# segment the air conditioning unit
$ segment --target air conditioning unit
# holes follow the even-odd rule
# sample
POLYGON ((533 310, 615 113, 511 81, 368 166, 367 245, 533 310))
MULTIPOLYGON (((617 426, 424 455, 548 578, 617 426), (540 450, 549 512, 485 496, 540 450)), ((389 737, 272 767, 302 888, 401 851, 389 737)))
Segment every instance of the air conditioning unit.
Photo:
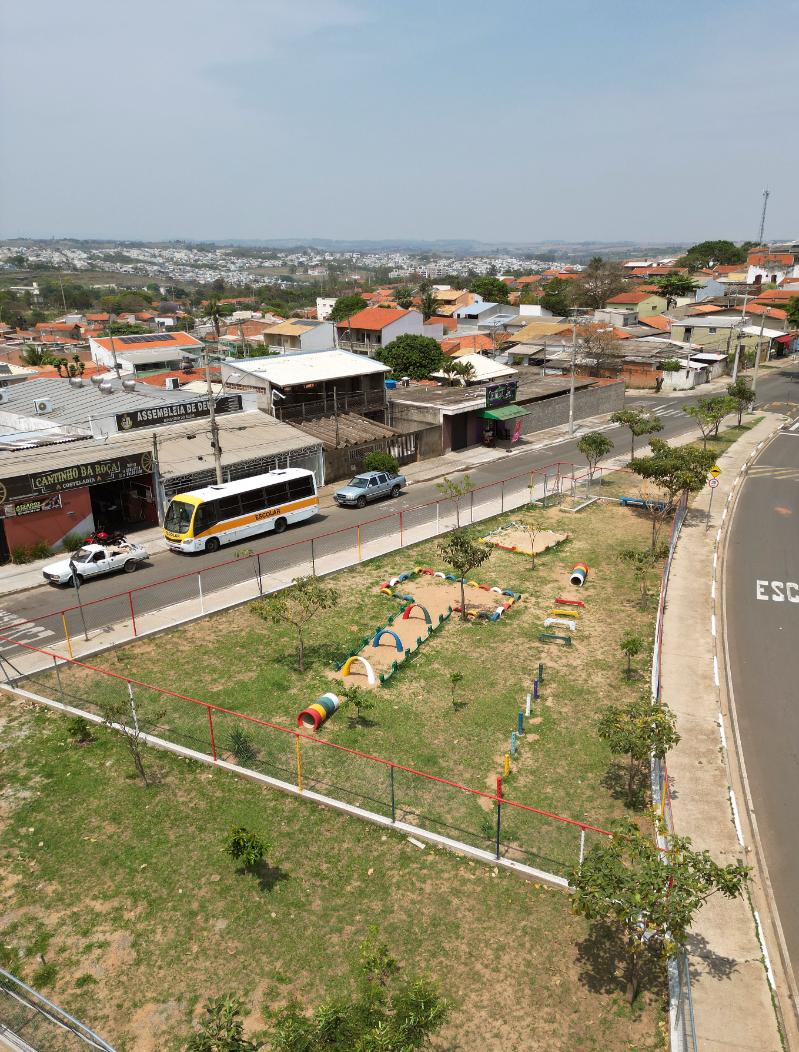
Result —
POLYGON ((167 377, 164 382, 166 390, 174 391, 179 390, 180 386, 179 378, 175 377, 167 377))
POLYGON ((34 407, 36 415, 43 415, 52 412, 54 407, 52 399, 44 398, 42 399, 34 400, 34 407))

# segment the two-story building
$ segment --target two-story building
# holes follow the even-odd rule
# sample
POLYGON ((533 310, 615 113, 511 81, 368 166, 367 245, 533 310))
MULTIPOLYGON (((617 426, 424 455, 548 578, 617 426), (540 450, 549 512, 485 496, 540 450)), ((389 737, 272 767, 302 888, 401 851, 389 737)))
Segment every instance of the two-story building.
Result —
POLYGON ((272 351, 277 350, 283 353, 299 351, 319 351, 331 349, 335 343, 335 328, 333 323, 314 319, 290 318, 263 331, 264 342, 272 351))
POLYGON ((425 335, 423 317, 419 311, 396 308, 368 307, 337 324, 338 346, 344 349, 362 355, 373 357, 381 349, 403 334, 425 335))
POLYGON ((639 318, 664 313, 667 308, 667 301, 665 297, 656 293, 646 292, 630 291, 621 293, 608 299, 606 306, 612 309, 620 308, 630 311, 635 309, 639 318))

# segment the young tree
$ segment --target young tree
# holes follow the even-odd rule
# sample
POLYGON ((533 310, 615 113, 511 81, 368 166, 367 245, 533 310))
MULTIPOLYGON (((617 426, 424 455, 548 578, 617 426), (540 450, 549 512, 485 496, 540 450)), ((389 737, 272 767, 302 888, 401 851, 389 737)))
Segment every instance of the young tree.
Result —
POLYGON ((208 302, 206 309, 206 313, 208 317, 212 322, 217 342, 219 341, 221 329, 221 321, 224 316, 220 303, 216 298, 212 298, 208 302))
POLYGON ((203 1007, 203 1015, 198 1023, 198 1032, 192 1036, 184 1048, 184 1052, 255 1052, 264 1047, 262 1041, 245 1039, 243 1019, 244 1006, 240 1000, 232 995, 229 994, 208 1000, 203 1007))
POLYGON ((706 449, 707 440, 711 435, 716 436, 722 419, 736 408, 736 403, 729 396, 717 396, 700 398, 697 404, 685 407, 683 411, 694 419, 701 432, 703 444, 703 449, 706 449))
POLYGON ((439 370, 449 382, 451 387, 453 383, 454 377, 458 375, 458 370, 456 361, 452 358, 447 358, 439 370))
POLYGON ((659 292, 666 300, 668 309, 676 305, 676 298, 692 296, 695 290, 694 280, 688 275, 682 273, 674 272, 655 279, 653 283, 658 287, 659 292))
POLYGON ((661 530, 664 524, 673 514, 673 507, 668 499, 668 495, 652 484, 645 481, 639 489, 639 496, 643 503, 645 512, 650 517, 651 526, 650 548, 653 558, 657 550, 661 530))
POLYGON ((485 275, 476 278, 469 284, 469 291, 473 292, 481 296, 485 302, 507 303, 509 296, 508 285, 495 276, 485 275))
POLYGON ((633 458, 629 465, 636 474, 662 488, 668 494, 668 504, 672 511, 677 498, 682 494, 689 495, 700 491, 706 483, 707 473, 714 462, 714 454, 691 445, 672 447, 662 440, 653 438, 650 444, 652 451, 650 456, 633 458))
POLYGON ((626 675, 628 679, 632 677, 632 659, 640 654, 644 648, 645 642, 642 637, 631 632, 627 632, 620 643, 620 649, 627 659, 626 675))
POLYGON ((493 552, 487 546, 475 543, 460 529, 455 529, 447 541, 439 545, 439 549, 447 565, 452 568, 460 582, 461 604, 461 617, 462 621, 467 621, 465 597, 465 580, 472 572, 488 560, 493 552))
POLYGON ((267 622, 276 625, 290 624, 297 634, 298 648, 298 669, 302 674, 305 670, 305 632, 310 622, 322 611, 335 607, 338 601, 338 595, 331 587, 312 576, 302 576, 295 579, 291 587, 254 601, 250 607, 252 613, 267 622))
POLYGON ((456 708, 458 704, 456 699, 457 689, 464 680, 464 675, 459 671, 454 671, 449 674, 449 681, 451 693, 451 701, 453 708, 456 708))
POLYGON ((574 892, 572 903, 574 911, 590 921, 610 926, 622 938, 626 959, 626 998, 629 1005, 634 1002, 640 988, 642 963, 648 951, 668 956, 685 945, 689 928, 697 911, 716 892, 733 899, 742 893, 749 877, 749 868, 737 862, 723 867, 713 861, 708 852, 694 850, 688 837, 672 836, 667 850, 661 852, 653 839, 629 819, 612 824, 613 835, 588 850, 581 867, 570 874, 569 883, 574 892))
POLYGON ((619 424, 628 428, 631 436, 631 461, 635 455, 635 438, 660 432, 663 428, 662 422, 655 413, 634 408, 615 412, 610 416, 611 422, 619 424))
POLYGON ((589 487, 600 459, 608 454, 614 447, 613 442, 602 432, 594 431, 586 433, 579 441, 577 447, 580 453, 586 458, 589 477, 589 487))
POLYGON ((390 453, 375 450, 369 453, 364 457, 363 464, 363 470, 368 471, 380 471, 395 475, 399 472, 399 467, 398 461, 390 453))
POLYGON ((462 379, 465 385, 475 378, 476 372, 474 365, 470 362, 456 360, 454 363, 454 371, 455 375, 462 379))
POLYGON ((438 342, 434 338, 413 334, 403 334, 376 353, 378 359, 390 367, 395 377, 400 378, 404 376, 419 380, 429 378, 430 374, 440 369, 446 360, 438 342))
POLYGON ((753 403, 756 396, 748 379, 744 377, 739 376, 734 383, 727 384, 727 394, 731 401, 734 405, 738 415, 737 423, 740 428, 743 414, 753 403))
POLYGON ((268 847, 262 838, 244 827, 233 827, 229 832, 225 841, 224 850, 232 859, 240 864, 244 870, 251 870, 256 869, 266 856, 268 847))
MULTIPOLYGON (((679 742, 680 736, 676 730, 676 718, 667 706, 656 703, 647 695, 623 705, 606 707, 601 714, 598 725, 598 732, 601 739, 607 743, 612 753, 628 756, 627 804, 632 807, 640 783, 645 783, 652 755, 662 761, 668 752, 679 742)), ((644 641, 629 634, 624 641, 632 640, 642 648, 644 641)))
POLYGON ((343 321, 366 308, 367 304, 365 299, 358 294, 352 294, 337 298, 336 302, 329 316, 329 321, 336 323, 343 321))
POLYGON ((531 548, 531 569, 535 570, 536 561, 535 542, 538 535, 546 530, 545 524, 537 517, 532 519, 523 519, 520 524, 523 530, 527 535, 529 539, 531 548))
POLYGON ((443 498, 452 500, 455 506, 456 516, 456 528, 460 529, 460 508, 461 500, 476 488, 472 479, 468 474, 463 476, 459 483, 454 480, 446 477, 440 482, 436 484, 437 490, 442 494, 443 498))
POLYGON ((365 715, 374 708, 375 700, 373 693, 357 684, 353 684, 344 688, 340 692, 341 696, 345 703, 352 706, 355 710, 355 716, 350 718, 352 723, 358 725, 362 723, 365 715))
MULTIPOLYGON (((132 695, 127 698, 109 700, 101 703, 100 708, 104 724, 110 729, 121 732, 131 756, 136 771, 145 786, 149 786, 151 782, 144 764, 143 753, 145 744, 143 737, 145 732, 140 723, 143 709, 141 702, 137 704, 132 695)), ((157 724, 165 714, 163 710, 159 712, 147 713, 148 722, 151 726, 157 724)))
POLYGON ((541 285, 541 293, 540 302, 542 307, 557 316, 567 316, 573 304, 570 282, 559 278, 553 278, 541 285))
POLYGON ((348 995, 340 992, 320 1003, 309 1017, 297 1003, 292 1003, 275 1013, 271 1052, 354 1052, 358 1050, 373 1052, 409 1052, 426 1047, 430 1036, 442 1027, 448 1016, 450 1007, 431 980, 425 977, 402 977, 401 969, 384 944, 377 943, 373 934, 361 947, 359 962, 355 970, 355 993, 348 995))
POLYGON ((655 549, 626 549, 620 553, 621 559, 632 566, 633 576, 640 587, 640 599, 642 608, 646 608, 648 596, 648 582, 650 573, 656 564, 657 558, 655 549))

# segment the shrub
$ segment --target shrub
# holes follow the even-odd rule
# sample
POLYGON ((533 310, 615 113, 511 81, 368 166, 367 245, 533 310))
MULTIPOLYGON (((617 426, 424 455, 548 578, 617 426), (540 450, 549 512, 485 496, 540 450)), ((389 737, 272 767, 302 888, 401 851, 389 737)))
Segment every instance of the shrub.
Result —
POLYGON ((89 723, 83 717, 74 717, 67 722, 67 732, 70 740, 77 744, 87 744, 95 740, 89 723))
POLYGON ((231 734, 229 741, 229 749, 241 766, 252 766, 257 757, 257 751, 252 737, 239 727, 235 727, 231 734))
POLYGON ((62 546, 64 550, 71 553, 80 549, 85 543, 84 537, 74 533, 70 533, 62 539, 62 546))
POLYGON ((388 453, 381 451, 372 451, 366 455, 363 461, 363 470, 368 471, 383 471, 392 474, 397 474, 399 470, 399 465, 397 460, 388 453))
POLYGON ((230 830, 225 843, 224 849, 227 854, 246 869, 256 867, 264 858, 267 852, 267 844, 256 834, 243 827, 235 827, 230 830))

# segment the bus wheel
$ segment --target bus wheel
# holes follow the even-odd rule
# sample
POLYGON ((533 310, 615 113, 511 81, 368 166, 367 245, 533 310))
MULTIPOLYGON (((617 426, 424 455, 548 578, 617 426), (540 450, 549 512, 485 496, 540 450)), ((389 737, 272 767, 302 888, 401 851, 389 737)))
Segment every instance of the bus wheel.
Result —
POLYGON ((274 532, 279 533, 283 533, 286 529, 288 524, 286 518, 282 517, 276 519, 274 525, 274 532))
POLYGON ((213 553, 217 552, 220 548, 220 543, 219 539, 215 537, 211 537, 205 542, 204 551, 207 553, 213 553))

